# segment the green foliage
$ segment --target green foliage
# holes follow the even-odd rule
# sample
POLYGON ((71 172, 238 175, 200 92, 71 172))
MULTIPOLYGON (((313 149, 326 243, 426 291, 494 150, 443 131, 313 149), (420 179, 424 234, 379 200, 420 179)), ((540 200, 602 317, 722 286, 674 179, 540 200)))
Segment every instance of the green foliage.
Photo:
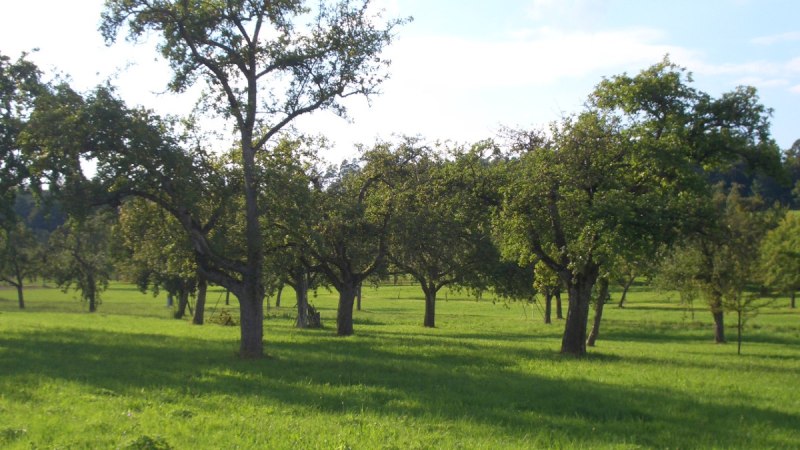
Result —
POLYGON ((764 285, 781 293, 793 293, 800 289, 800 214, 794 211, 786 214, 774 229, 770 230, 766 235, 762 243, 760 251, 760 272, 764 285))
POLYGON ((113 271, 113 258, 111 252, 111 224, 113 219, 107 211, 101 211, 82 220, 70 219, 50 235, 47 274, 66 292, 71 287, 80 292, 81 298, 88 303, 89 311, 94 312, 100 303, 100 293, 107 287, 113 271))

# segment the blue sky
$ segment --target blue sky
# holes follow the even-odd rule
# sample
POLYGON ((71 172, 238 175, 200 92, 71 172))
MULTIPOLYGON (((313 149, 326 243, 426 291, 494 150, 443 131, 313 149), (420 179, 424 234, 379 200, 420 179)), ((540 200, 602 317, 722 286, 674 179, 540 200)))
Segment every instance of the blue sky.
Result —
MULTIPOLYGON (((396 133, 467 142, 494 136, 499 126, 536 127, 578 110, 588 94, 601 77, 636 72, 670 54, 672 60, 693 72, 697 88, 716 95, 744 84, 757 86, 763 103, 774 109, 773 135, 783 149, 800 137, 800 2, 793 0, 504 0, 495 2, 471 0, 377 0, 393 16, 414 16, 414 22, 399 29, 397 39, 387 53, 393 61, 392 78, 383 87, 384 94, 368 104, 361 99, 349 102, 352 124, 324 113, 308 116, 297 124, 302 130, 327 134, 338 144, 338 151, 328 158, 334 160, 351 154, 354 142, 367 142, 396 133)), ((140 103, 164 112, 181 113, 191 107, 192 99, 156 94, 163 90, 169 73, 150 45, 132 46, 123 42, 106 49, 97 30, 102 1, 6 0, 0 20, 0 52, 13 57, 36 46, 41 50, 30 58, 49 71, 57 69, 71 76, 76 87, 84 90, 111 76, 129 103, 140 103)))

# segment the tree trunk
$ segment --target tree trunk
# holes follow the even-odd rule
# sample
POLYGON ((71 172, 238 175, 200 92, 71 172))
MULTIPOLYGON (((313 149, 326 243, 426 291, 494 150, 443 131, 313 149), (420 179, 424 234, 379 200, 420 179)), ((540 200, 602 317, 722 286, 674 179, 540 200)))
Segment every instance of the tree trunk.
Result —
POLYGON ((21 309, 25 309, 24 295, 23 290, 23 286, 22 282, 20 282, 15 285, 17 290, 19 308, 21 309))
POLYGON ((229 299, 230 297, 230 290, 228 289, 226 289, 225 304, 226 306, 230 305, 229 299))
POLYGON ((358 311, 362 311, 362 285, 361 283, 357 286, 356 291, 356 307, 358 311))
POLYGON ((238 294, 234 292, 239 300, 240 310, 240 331, 241 335, 239 357, 245 359, 250 359, 261 358, 264 356, 263 349, 263 323, 264 317, 263 310, 264 292, 263 288, 258 281, 249 281, 245 280, 241 290, 238 294))
POLYGON ((724 313, 721 309, 712 311, 713 316, 714 320, 714 335, 715 343, 726 343, 724 327, 724 313))
MULTIPOLYGON (((263 323, 264 319, 263 308, 265 290, 262 283, 263 267, 262 232, 259 219, 265 212, 260 210, 258 203, 259 182, 256 173, 255 150, 252 146, 252 128, 247 126, 241 129, 242 163, 242 172, 244 184, 246 268, 242 273, 241 288, 239 293, 241 334, 241 339, 239 357, 249 359, 264 357, 263 348, 263 323)), ((254 117, 254 109, 247 112, 248 117, 254 117)), ((254 103, 247 108, 256 108, 254 103)))
POLYGON ((349 336, 353 334, 353 310, 356 291, 356 285, 345 283, 341 288, 339 292, 339 300, 337 314, 337 335, 342 336, 349 336))
POLYGON ((435 306, 437 290, 436 290, 435 286, 428 286, 423 288, 425 295, 425 306, 424 327, 435 328, 435 306))
POLYGON ((596 339, 599 335, 600 325, 603 313, 604 305, 608 296, 608 290, 609 284, 607 278, 600 279, 600 290, 595 307, 595 314, 592 328, 587 340, 587 346, 591 347, 595 346, 596 339))
POLYGON ((97 308, 97 304, 96 297, 97 296, 95 288, 95 281, 92 275, 88 275, 87 285, 88 293, 87 298, 89 302, 89 312, 91 313, 96 312, 97 308))
MULTIPOLYGON (((576 356, 583 356, 586 352, 586 331, 588 322, 589 308, 591 301, 591 291, 597 277, 597 270, 590 270, 589 268, 590 273, 579 276, 577 280, 570 279, 567 283, 568 289, 568 308, 563 339, 562 340, 561 353, 576 356)), ((573 278, 571 273, 563 277, 573 278)))
POLYGON ((632 276, 628 278, 627 278, 624 284, 623 285, 623 289, 620 300, 618 304, 618 308, 623 308, 626 299, 627 293, 632 284, 636 277, 632 276))
POLYGON ((737 311, 737 355, 741 355, 742 338, 743 324, 743 312, 740 307, 737 311))
POLYGON ((188 291, 183 289, 178 292, 178 305, 173 315, 174 319, 181 319, 185 316, 188 303, 188 299, 189 295, 188 291))
POLYGON ((202 325, 204 322, 204 313, 205 305, 207 294, 207 280, 202 276, 198 276, 198 288, 196 306, 193 318, 193 324, 198 325, 202 325))
POLYGON ((297 311, 296 328, 308 328, 309 323, 308 294, 308 286, 306 277, 303 271, 295 281, 295 286, 297 305, 297 311))
POLYGON ((795 307, 796 309, 796 301, 795 303, 796 297, 796 293, 793 289, 790 296, 790 307, 794 309, 795 307))
POLYGON ((284 286, 285 285, 281 284, 278 289, 276 297, 276 300, 275 304, 276 308, 280 308, 281 306, 281 301, 282 293, 284 286))
POLYGON ((561 294, 560 289, 557 289, 554 294, 556 301, 556 313, 557 319, 562 320, 564 319, 563 314, 562 305, 561 294))
POLYGON ((544 324, 551 324, 552 306, 553 293, 549 288, 545 292, 545 301, 544 324))

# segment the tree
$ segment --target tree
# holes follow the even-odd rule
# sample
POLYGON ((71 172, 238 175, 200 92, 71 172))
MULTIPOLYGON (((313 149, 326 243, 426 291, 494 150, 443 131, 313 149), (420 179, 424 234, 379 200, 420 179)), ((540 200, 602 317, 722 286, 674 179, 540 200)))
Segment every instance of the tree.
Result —
MULTIPOLYGON (((544 323, 549 325, 552 321, 552 301, 555 296, 560 296, 559 292, 561 288, 561 283, 555 272, 542 261, 537 261, 534 270, 534 281, 533 285, 535 290, 544 297, 545 310, 544 313, 544 323)), ((560 305, 557 317, 561 319, 560 305)), ((560 303, 560 299, 557 301, 560 303)))
POLYGON ((800 214, 793 211, 787 213, 775 228, 767 233, 762 243, 760 251, 760 272, 764 285, 776 291, 790 295, 790 304, 791 308, 796 308, 796 291, 800 290, 800 214))
POLYGON ((566 119, 559 127, 552 127, 553 139, 531 139, 532 135, 522 133, 517 136, 517 145, 525 151, 511 167, 511 182, 502 189, 503 203, 495 222, 505 255, 521 262, 539 261, 554 272, 569 294, 569 304, 561 353, 580 355, 585 353, 586 331, 591 294, 606 255, 624 240, 611 230, 627 230, 632 234, 641 227, 637 220, 646 206, 656 204, 645 189, 640 188, 625 165, 630 149, 614 122, 596 114, 586 113, 574 119, 566 119))
POLYGON ((0 280, 8 283, 15 287, 17 291, 19 309, 25 309, 24 292, 25 280, 38 273, 42 265, 42 245, 39 240, 23 221, 16 221, 0 228, 0 280))
POLYGON ((18 187, 24 182, 28 175, 28 162, 20 148, 18 140, 21 132, 24 128, 32 109, 34 100, 46 88, 40 79, 41 74, 38 68, 32 63, 26 60, 27 55, 23 54, 17 61, 12 62, 8 56, 0 54, 0 222, 7 222, 13 218, 13 208, 18 187))
POLYGON ((119 265, 124 274, 131 278, 143 293, 149 289, 156 295, 164 289, 169 295, 177 297, 178 302, 173 318, 180 319, 184 317, 189 301, 189 296, 197 292, 199 305, 195 309, 194 322, 199 324, 203 323, 203 299, 200 292, 202 275, 199 275, 191 243, 177 221, 156 205, 140 199, 132 199, 121 206, 116 234, 126 254, 121 259, 119 265))
POLYGON ((402 145, 395 149, 388 143, 381 143, 363 154, 363 168, 357 161, 343 162, 339 167, 328 172, 324 178, 316 181, 313 196, 315 214, 304 226, 293 229, 285 228, 290 240, 299 247, 305 266, 324 275, 326 279, 339 293, 337 312, 337 334, 341 336, 353 335, 353 311, 355 299, 362 282, 385 267, 388 248, 389 223, 395 209, 394 198, 386 195, 380 186, 387 185, 390 193, 403 177, 408 164, 415 156, 415 149, 402 145))
POLYGON ((394 212, 391 223, 389 251, 389 261, 402 271, 409 274, 420 283, 425 296, 425 313, 423 325, 427 327, 435 327, 435 305, 437 293, 443 287, 455 284, 467 285, 478 276, 479 267, 484 263, 489 264, 497 262, 489 230, 488 210, 474 193, 466 160, 470 157, 456 152, 454 161, 447 161, 428 148, 417 146, 420 153, 413 161, 408 171, 409 176, 401 181, 403 186, 388 186, 385 195, 394 195, 394 212))
POLYGON ((278 2, 228 2, 113 0, 106 2, 101 28, 107 42, 113 42, 121 29, 127 26, 129 37, 135 39, 153 31, 162 37, 158 47, 173 69, 172 90, 182 92, 197 80, 205 80, 208 87, 207 107, 232 121, 239 136, 244 221, 243 240, 246 253, 241 261, 229 261, 212 251, 205 238, 190 219, 181 220, 198 250, 204 253, 201 268, 209 280, 228 288, 240 301, 241 327, 240 356, 250 358, 263 356, 263 237, 259 219, 265 212, 258 199, 260 181, 257 176, 256 153, 269 151, 271 142, 296 118, 319 109, 329 109, 343 115, 346 109, 339 99, 359 95, 372 96, 385 78, 384 70, 389 63, 378 56, 392 38, 392 30, 403 21, 396 20, 378 25, 378 18, 370 13, 369 0, 359 4, 349 0, 340 0, 333 4, 321 3, 312 9, 300 1, 278 2), (310 18, 311 22, 306 27, 297 23, 310 18))
POLYGON ((777 147, 769 135, 769 110, 761 105, 753 88, 739 88, 716 99, 689 86, 692 77, 666 59, 633 77, 622 75, 603 80, 590 96, 587 111, 550 128, 550 137, 523 131, 513 136, 512 149, 522 154, 513 169, 517 179, 503 190, 503 204, 496 222, 506 254, 519 260, 541 260, 558 274, 570 296, 561 352, 580 356, 585 353, 586 330, 591 292, 603 268, 620 249, 654 247, 673 242, 681 234, 701 227, 703 216, 697 212, 708 194, 706 171, 743 161, 753 169, 774 167, 779 158, 777 147))
POLYGON ((724 320, 725 311, 737 312, 737 326, 739 341, 746 314, 752 312, 756 296, 747 291, 748 285, 756 280, 758 265, 758 253, 761 241, 774 220, 772 213, 760 211, 763 207, 759 198, 742 198, 736 185, 727 194, 718 184, 709 214, 715 222, 714 228, 706 227, 703 234, 691 236, 675 247, 665 260, 660 269, 662 283, 668 283, 686 298, 702 296, 708 305, 714 320, 714 338, 716 343, 726 343, 724 320))
POLYGON ((100 302, 100 294, 107 286, 113 271, 113 265, 110 246, 110 220, 108 212, 100 212, 81 219, 71 218, 50 236, 49 273, 55 281, 65 292, 71 287, 80 292, 82 299, 88 303, 89 312, 95 312, 100 302))

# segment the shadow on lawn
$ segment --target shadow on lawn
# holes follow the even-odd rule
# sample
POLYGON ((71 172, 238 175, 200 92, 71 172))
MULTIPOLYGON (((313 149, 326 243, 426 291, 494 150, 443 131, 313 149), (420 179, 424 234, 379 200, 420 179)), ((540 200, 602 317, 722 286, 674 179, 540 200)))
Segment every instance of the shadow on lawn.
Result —
MULTIPOLYGON (((520 438, 547 430, 568 436, 583 446, 624 443, 656 447, 698 445, 741 448, 748 430, 779 430, 783 436, 792 433, 800 417, 762 408, 743 406, 736 410, 666 389, 628 388, 565 376, 557 379, 522 373, 511 358, 499 349, 493 352, 479 345, 459 348, 426 334, 419 339, 419 351, 401 346, 387 348, 386 343, 398 337, 344 339, 317 335, 311 342, 301 333, 298 339, 267 344, 274 357, 259 361, 235 360, 230 343, 154 335, 82 330, 53 330, 0 335, 0 378, 37 376, 83 383, 102 394, 135 396, 143 390, 187 396, 222 395, 281 403, 301 409, 308 408, 333 414, 356 414, 365 410, 400 419, 411 416, 430 422, 465 419, 490 426, 510 437, 520 438), (714 433, 711 437, 704 430, 707 426, 714 433)), ((526 351, 525 359, 551 364, 555 361, 577 377, 585 361, 574 361, 545 350, 526 351)), ((12 401, 29 401, 31 393, 7 394, 12 401)), ((786 445, 782 441, 760 443, 767 447, 786 445)))

